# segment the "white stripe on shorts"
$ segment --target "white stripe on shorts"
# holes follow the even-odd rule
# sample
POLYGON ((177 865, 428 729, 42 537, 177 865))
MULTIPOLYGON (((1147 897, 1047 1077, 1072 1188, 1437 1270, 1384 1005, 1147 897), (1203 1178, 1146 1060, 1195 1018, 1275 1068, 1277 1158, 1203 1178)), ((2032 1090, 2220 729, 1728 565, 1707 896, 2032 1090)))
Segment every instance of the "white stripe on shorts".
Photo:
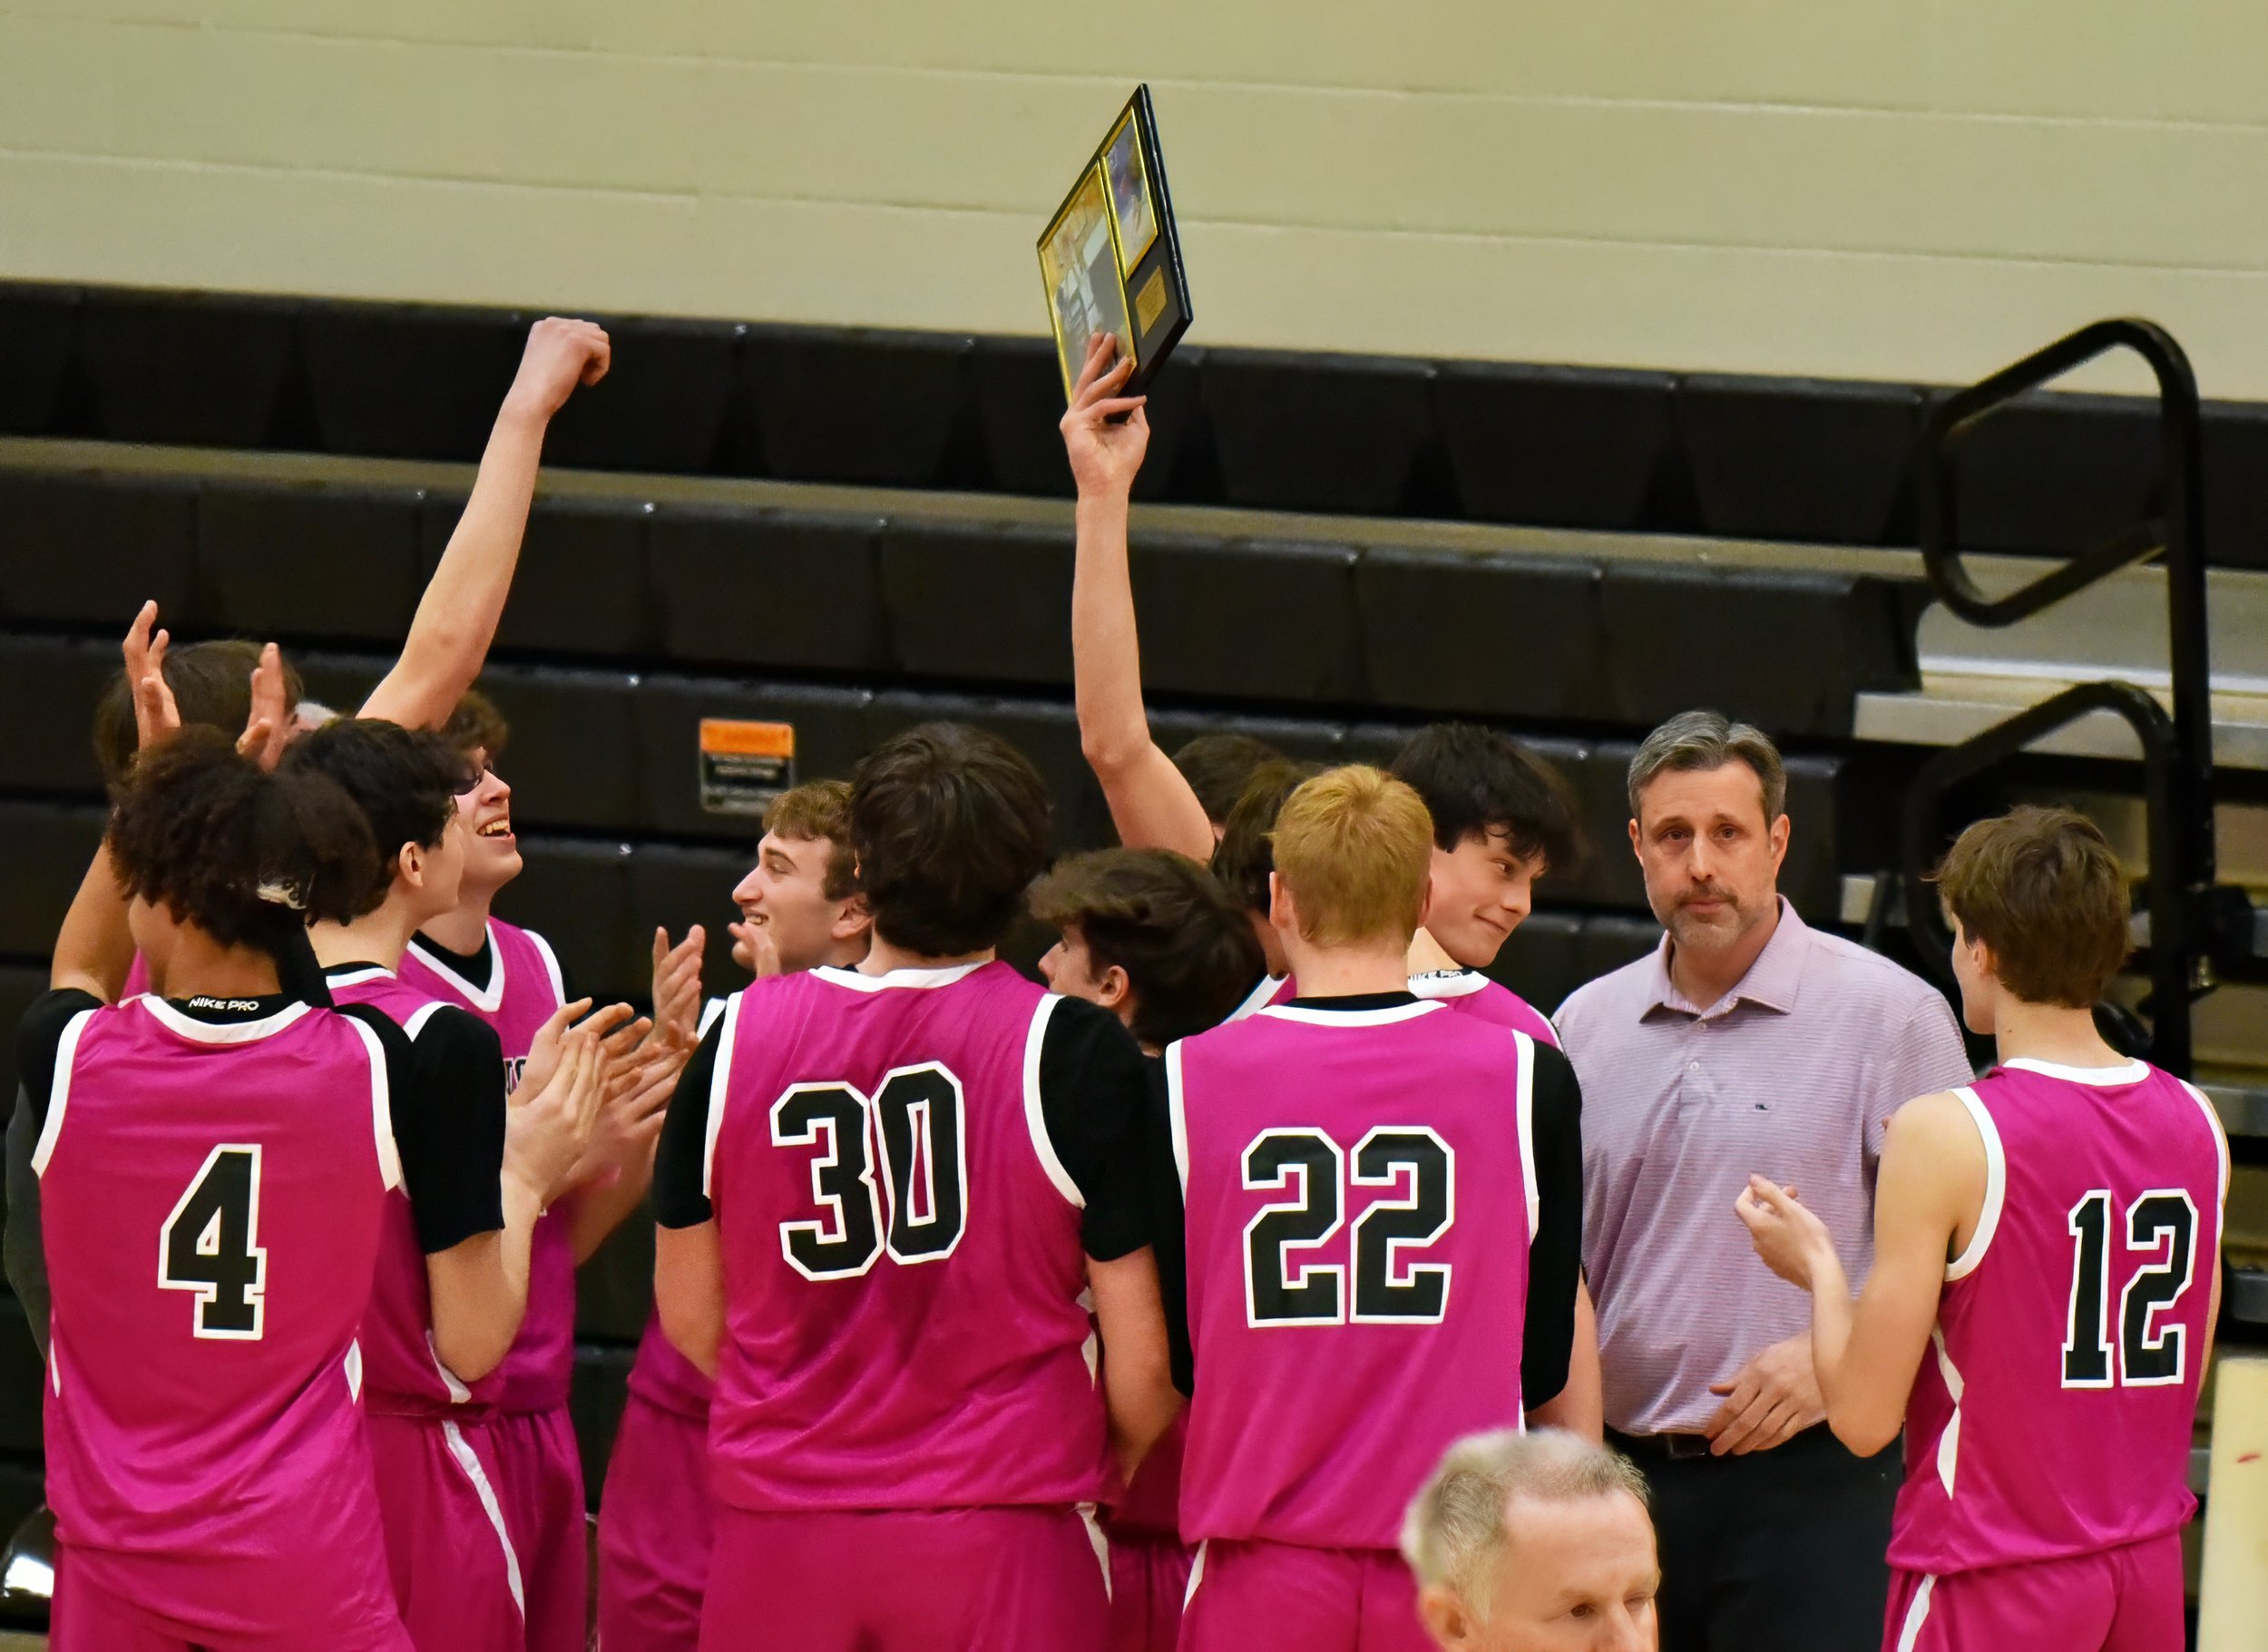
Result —
POLYGON ((444 1422, 441 1428, 451 1455, 473 1483, 482 1508, 495 1531, 503 1551, 510 1591, 515 1607, 524 1619, 524 1598, 519 1563, 502 1514, 497 1496, 480 1461, 455 1421, 444 1422))
POLYGON ((1896 1652, 1915 1652, 1928 1613, 1934 1584, 1937 1579, 1934 1576, 1923 1576, 1903 1621, 1896 1646, 1896 1652))

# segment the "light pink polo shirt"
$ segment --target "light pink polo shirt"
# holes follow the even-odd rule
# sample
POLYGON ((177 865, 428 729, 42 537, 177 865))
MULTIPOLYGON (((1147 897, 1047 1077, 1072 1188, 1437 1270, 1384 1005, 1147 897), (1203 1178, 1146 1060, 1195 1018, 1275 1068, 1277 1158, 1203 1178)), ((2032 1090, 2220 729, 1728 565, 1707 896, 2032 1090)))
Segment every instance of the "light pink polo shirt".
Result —
POLYGON ((1783 899, 1776 932, 1738 986, 1706 1009, 1686 1002, 1670 982, 1667 936, 1654 953, 1577 990, 1554 1019, 1584 1093, 1585 1266, 1598 1310, 1607 1423, 1630 1435, 1699 1430, 1722 1403, 1707 1384, 1735 1375, 1759 1350, 1808 1329, 1808 1297, 1772 1275, 1756 1256, 1733 1207, 1752 1171, 1794 1185, 1829 1227, 1855 1289, 1872 1265, 1872 1186, 1887 1118, 1909 1099, 1969 1083, 1974 1075, 1947 1001, 1921 979, 1877 953, 1806 925, 1783 899))

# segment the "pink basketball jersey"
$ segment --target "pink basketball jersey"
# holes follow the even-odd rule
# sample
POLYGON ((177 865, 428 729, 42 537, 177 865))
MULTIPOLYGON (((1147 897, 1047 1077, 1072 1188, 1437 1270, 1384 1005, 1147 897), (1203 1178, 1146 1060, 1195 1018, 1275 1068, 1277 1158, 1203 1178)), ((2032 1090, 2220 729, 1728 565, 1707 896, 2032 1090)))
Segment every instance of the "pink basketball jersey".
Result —
POLYGON ((1090 1359, 1080 1196, 1047 1137, 1038 1081, 1042 1037, 1060 1000, 999 962, 875 977, 826 968, 758 981, 728 1006, 710 1102, 707 1185, 725 1254, 726 1326, 710 1428, 719 1498, 753 1511, 886 1510, 1094 1502, 1106 1488, 1105 1417, 1090 1359))
POLYGON ((1530 1243, 1539 1210, 1530 1130, 1534 1041, 1525 1035, 1424 1002, 1346 1012, 1280 1004, 1168 1047, 1166 1057, 1174 1140, 1187 1202, 1188 1305, 1197 1370, 1179 1506, 1183 1539, 1260 1540, 1325 1547, 1392 1548, 1406 1504, 1452 1440, 1474 1431, 1520 1424, 1520 1369, 1530 1243))
POLYGON ((2209 1102, 2190 1086, 2144 1063, 2084 1070, 2016 1060, 1959 1092, 1985 1142, 1989 1167, 1985 1204, 1973 1240, 1947 1270, 1935 1330, 1908 1405, 1905 1481, 1898 1499, 1890 1559, 1896 1567, 1936 1575, 2080 1554, 2146 1540, 2176 1529, 2195 1511, 2186 1474, 2229 1170, 2226 1147, 2209 1102))
MULTIPOLYGON (((538 1031, 566 1000, 559 965, 549 943, 533 932, 493 918, 488 924, 491 973, 485 983, 467 981, 452 963, 412 940, 401 961, 401 982, 436 999, 467 1008, 496 1031, 503 1049, 508 1090, 516 1085, 538 1031)), ((565 1202, 562 1200, 540 1217, 533 1237, 527 1306, 522 1328, 501 1369, 498 1408, 508 1413, 546 1412, 566 1404, 572 1382, 576 1299, 575 1264, 565 1202)))
POLYGON ((339 1576, 337 1556, 376 1553, 377 1507, 358 1403, 361 1376, 356 1334, 371 1292, 386 1198, 401 1179, 389 1113, 386 1063, 376 1033, 352 1019, 296 1002, 259 1022, 211 1024, 150 997, 80 1014, 62 1038, 45 1124, 34 1153, 54 1295, 45 1426, 47 1488, 65 1544, 157 1563, 136 1604, 201 1626, 287 1621, 308 1580, 339 1576))
MULTIPOLYGON (((386 1414, 466 1419, 492 1410, 503 1386, 501 1368, 469 1384, 445 1367, 434 1348, 429 1275, 406 1188, 396 1188, 387 1197, 374 1291, 358 1339, 363 1350, 367 1407, 386 1414)), ((414 1040, 427 1018, 443 1005, 439 999, 401 981, 395 973, 375 966, 366 971, 333 978, 328 983, 335 1003, 376 1006, 414 1040)))
POLYGON ((1441 970, 1411 976, 1408 989, 1420 998, 1441 1002, 1452 1010, 1523 1032, 1555 1050, 1560 1045, 1550 1021, 1513 992, 1474 970, 1441 970))
POLYGON ((120 1002, 145 995, 151 991, 152 976, 146 957, 137 949, 132 959, 120 1002))

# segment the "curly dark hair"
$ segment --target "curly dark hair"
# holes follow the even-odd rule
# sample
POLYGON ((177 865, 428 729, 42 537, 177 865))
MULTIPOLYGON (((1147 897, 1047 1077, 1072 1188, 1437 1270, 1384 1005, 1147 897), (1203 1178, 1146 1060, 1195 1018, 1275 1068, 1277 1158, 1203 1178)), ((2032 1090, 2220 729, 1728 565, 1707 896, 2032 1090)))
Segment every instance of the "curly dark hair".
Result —
MULTIPOLYGON (((260 660, 262 644, 230 638, 188 644, 168 650, 161 673, 171 692, 183 727, 210 726, 234 736, 244 728, 250 712, 250 679, 260 660)), ((93 745, 106 784, 115 788, 132 767, 139 739, 132 691, 122 669, 109 679, 95 708, 93 745)), ((287 658, 283 662, 287 709, 297 707, 303 694, 302 678, 287 658)))
POLYGON ((1278 758, 1256 768, 1229 814, 1211 862, 1211 870, 1223 887, 1249 910, 1266 916, 1271 905, 1269 877, 1275 866, 1270 835, 1282 805, 1303 782, 1324 771, 1321 764, 1278 758))
POLYGON ((347 793, 330 778, 306 767, 269 774, 236 751, 231 738, 217 729, 191 727, 139 757, 122 784, 107 838, 122 893, 168 907, 178 922, 195 926, 224 946, 251 946, 282 960, 310 920, 350 921, 380 864, 367 819, 347 793))
POLYGON ((391 890, 397 857, 405 845, 430 849, 438 845, 455 817, 456 796, 478 781, 468 757, 441 733, 409 729, 384 719, 342 718, 302 737, 288 749, 283 767, 322 774, 337 783, 364 812, 378 851, 377 877, 358 903, 357 917, 377 909, 391 890))
POLYGON ((508 721, 492 700, 478 689, 467 689, 440 730, 444 738, 466 755, 480 751, 492 766, 503 751, 511 735, 508 721))
POLYGON ((1125 970, 1132 992, 1131 1031, 1142 1043, 1157 1048, 1218 1024, 1234 1010, 1265 972, 1265 955, 1246 914, 1205 867, 1173 850, 1119 848, 1099 850, 1063 860, 1032 889, 1030 904, 1035 919, 1058 929, 1076 932, 1098 968, 1114 965, 1125 970))
POLYGON ((1041 777, 1023 754, 998 736, 966 725, 941 722, 918 726, 885 739, 861 759, 853 774, 849 830, 861 883, 877 934, 908 952, 929 957, 955 956, 995 946, 1015 918, 1027 888, 1051 858, 1051 804, 1041 777))

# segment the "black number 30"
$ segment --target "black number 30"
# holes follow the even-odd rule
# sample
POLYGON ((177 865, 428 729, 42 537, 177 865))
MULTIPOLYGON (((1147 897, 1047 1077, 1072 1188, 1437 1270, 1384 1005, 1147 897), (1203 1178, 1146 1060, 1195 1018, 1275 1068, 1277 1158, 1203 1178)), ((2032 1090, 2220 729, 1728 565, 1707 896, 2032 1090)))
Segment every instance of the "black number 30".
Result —
POLYGON ((891 1071, 871 1099, 846 1081, 797 1084, 782 1094, 771 1110, 771 1140, 778 1147, 823 1147, 811 1167, 812 1188, 819 1216, 779 1224, 783 1256, 796 1271, 815 1281, 857 1277, 868 1272, 885 1252, 903 1266, 941 1260, 953 1253, 966 1227, 967 1197, 962 1085, 949 1069, 933 1063, 891 1071), (877 1146, 882 1178, 875 1177, 877 1146))
POLYGON ((192 1334, 203 1339, 259 1340, 263 1334, 266 1253, 257 1243, 263 1149, 258 1145, 226 1144, 215 1147, 164 1224, 160 1235, 158 1283, 162 1289, 195 1292, 192 1334))

